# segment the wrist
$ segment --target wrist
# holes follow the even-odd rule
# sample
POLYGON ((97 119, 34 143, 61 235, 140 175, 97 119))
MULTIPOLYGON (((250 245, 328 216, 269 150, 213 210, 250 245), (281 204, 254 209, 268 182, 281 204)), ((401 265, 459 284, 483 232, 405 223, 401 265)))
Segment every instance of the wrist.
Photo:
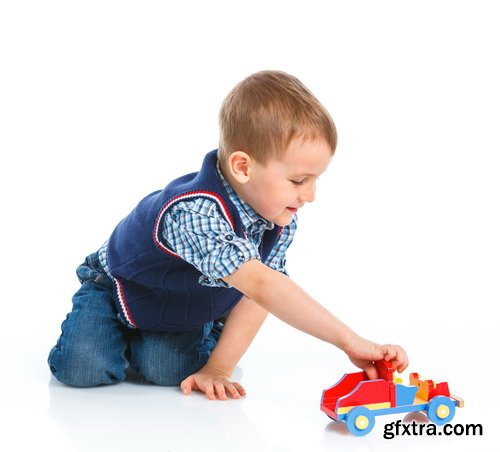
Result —
POLYGON ((202 369, 209 371, 209 372, 218 374, 227 378, 230 379, 234 370, 234 367, 229 365, 228 364, 212 358, 212 355, 202 369))
POLYGON ((356 346, 362 338, 356 333, 353 330, 347 329, 340 337, 336 346, 346 354, 350 355, 356 347, 356 346))

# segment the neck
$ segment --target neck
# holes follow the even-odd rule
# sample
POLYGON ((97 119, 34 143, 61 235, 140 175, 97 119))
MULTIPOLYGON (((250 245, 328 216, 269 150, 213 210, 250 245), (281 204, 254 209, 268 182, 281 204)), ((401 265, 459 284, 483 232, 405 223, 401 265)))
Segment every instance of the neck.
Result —
POLYGON ((240 199, 247 203, 246 199, 245 192, 242 186, 232 175, 229 169, 226 164, 219 163, 220 170, 224 178, 232 188, 240 199))

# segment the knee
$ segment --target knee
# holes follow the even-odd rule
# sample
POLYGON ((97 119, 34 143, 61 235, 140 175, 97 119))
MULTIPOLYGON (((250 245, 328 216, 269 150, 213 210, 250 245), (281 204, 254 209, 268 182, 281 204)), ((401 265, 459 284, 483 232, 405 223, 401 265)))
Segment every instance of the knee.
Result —
POLYGON ((112 359, 89 349, 89 347, 81 346, 77 348, 68 349, 55 346, 51 351, 48 358, 49 367, 51 372, 56 379, 61 382, 68 385, 78 387, 93 387, 101 385, 112 384, 125 380, 125 371, 127 363, 124 357, 116 357, 112 359))
POLYGON ((217 340, 211 335, 212 325, 208 324, 202 328, 176 333, 156 333, 152 332, 137 334, 130 343, 131 354, 130 358, 131 366, 151 383, 166 386, 177 386, 187 377, 195 372, 205 365, 212 350, 215 346, 217 340))
POLYGON ((157 385, 166 386, 178 386, 183 380, 203 366, 205 363, 199 353, 185 353, 178 349, 162 350, 162 354, 153 348, 144 347, 136 354, 131 356, 131 366, 149 382, 157 385))
POLYGON ((166 386, 178 386, 186 376, 180 365, 181 360, 173 356, 163 355, 163 359, 159 360, 155 354, 146 351, 141 354, 140 359, 132 359, 131 363, 133 368, 149 382, 157 385, 166 386))

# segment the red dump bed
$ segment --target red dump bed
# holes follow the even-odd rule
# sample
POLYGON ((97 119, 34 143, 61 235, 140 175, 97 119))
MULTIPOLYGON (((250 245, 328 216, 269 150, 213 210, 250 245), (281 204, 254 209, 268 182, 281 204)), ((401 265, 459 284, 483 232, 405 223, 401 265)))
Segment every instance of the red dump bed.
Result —
POLYGON ((366 379, 366 374, 363 372, 358 372, 356 373, 346 374, 333 386, 323 391, 321 408, 326 414, 335 419, 337 418, 336 415, 335 410, 338 399, 354 390, 360 382, 366 379))
POLYGON ((375 363, 377 367, 379 379, 375 380, 369 380, 365 372, 361 372, 346 374, 333 386, 323 391, 321 405, 321 410, 333 419, 337 419, 337 409, 343 407, 390 402, 393 404, 394 398, 394 383, 392 382, 393 370, 390 363, 382 360, 375 363))

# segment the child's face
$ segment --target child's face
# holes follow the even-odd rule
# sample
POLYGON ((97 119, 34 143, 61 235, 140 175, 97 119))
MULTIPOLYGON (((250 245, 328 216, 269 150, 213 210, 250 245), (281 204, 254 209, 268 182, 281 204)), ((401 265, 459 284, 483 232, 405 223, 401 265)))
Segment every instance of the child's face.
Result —
POLYGON ((279 160, 272 160, 265 165, 252 161, 250 168, 250 175, 248 183, 244 187, 244 199, 259 214, 266 219, 280 226, 288 225, 292 220, 295 213, 307 202, 312 202, 315 197, 316 179, 327 169, 332 157, 330 148, 324 140, 305 141, 301 139, 293 139, 283 158, 279 160))

